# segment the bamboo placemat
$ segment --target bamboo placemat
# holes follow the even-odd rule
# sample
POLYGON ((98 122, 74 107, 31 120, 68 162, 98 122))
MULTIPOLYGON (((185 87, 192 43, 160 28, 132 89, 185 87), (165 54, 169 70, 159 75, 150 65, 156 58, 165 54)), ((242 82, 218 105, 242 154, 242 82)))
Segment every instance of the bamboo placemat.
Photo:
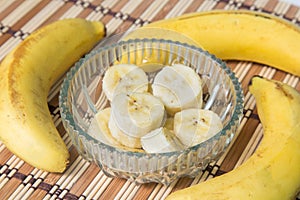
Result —
MULTIPOLYGON (((32 167, 15 156, 0 142, 0 199, 113 199, 163 199, 172 192, 198 183, 230 171, 244 162, 255 150, 261 140, 263 131, 256 112, 254 99, 248 92, 247 84, 252 76, 256 74, 285 82, 300 90, 300 83, 299 78, 263 65, 248 62, 228 61, 228 65, 233 69, 242 84, 245 97, 244 115, 236 138, 226 153, 217 162, 212 163, 195 178, 182 178, 167 187, 160 184, 152 183, 140 185, 136 185, 123 179, 107 177, 97 166, 82 159, 77 153, 63 127, 60 118, 57 98, 61 83, 61 79, 54 85, 48 97, 49 107, 55 123, 71 153, 71 166, 62 174, 47 173, 32 167)), ((106 24, 108 35, 125 32, 125 31, 160 19, 173 17, 186 13, 217 9, 242 9, 255 10, 273 14, 284 18, 300 26, 300 8, 274 0, 144 0, 52 0, 0 0, 0 61, 15 46, 35 29, 58 19, 78 17, 94 20, 101 20, 106 24)))

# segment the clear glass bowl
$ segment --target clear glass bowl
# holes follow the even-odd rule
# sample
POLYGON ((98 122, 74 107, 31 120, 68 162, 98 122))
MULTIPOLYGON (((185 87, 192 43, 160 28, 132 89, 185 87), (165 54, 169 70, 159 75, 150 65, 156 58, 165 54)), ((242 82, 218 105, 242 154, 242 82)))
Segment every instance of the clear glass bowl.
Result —
POLYGON ((239 124, 243 109, 243 96, 241 86, 234 74, 223 62, 207 52, 199 48, 185 44, 168 40, 158 39, 138 39, 117 43, 97 49, 88 54, 76 64, 68 73, 64 81, 60 92, 59 103, 63 124, 79 154, 88 160, 97 163, 106 175, 113 177, 117 177, 124 178, 137 183, 155 182, 162 183, 166 185, 179 178, 185 176, 194 177, 211 162, 217 160, 225 151, 235 134, 239 124), (106 69, 116 63, 129 63, 136 64, 146 69, 149 80, 151 83, 158 69, 165 65, 171 65, 175 63, 182 63, 194 69, 201 77, 204 83, 203 91, 204 95, 205 108, 210 109, 217 113, 222 119, 224 126, 223 130, 218 133, 213 137, 206 141, 183 150, 174 152, 149 154, 150 153, 128 151, 116 148, 105 144, 95 139, 92 135, 88 134, 88 129, 97 111, 109 106, 109 102, 106 98, 102 89, 102 79, 106 69))

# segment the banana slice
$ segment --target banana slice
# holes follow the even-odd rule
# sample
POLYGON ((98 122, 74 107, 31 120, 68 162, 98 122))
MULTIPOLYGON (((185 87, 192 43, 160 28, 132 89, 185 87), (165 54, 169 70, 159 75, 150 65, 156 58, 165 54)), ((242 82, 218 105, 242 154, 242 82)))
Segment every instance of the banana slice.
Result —
POLYGON ((100 112, 97 112, 93 120, 92 121, 90 126, 88 130, 88 134, 103 143, 114 146, 118 146, 121 144, 114 138, 113 138, 110 132, 108 125, 108 120, 109 122, 111 108, 110 107, 99 111, 100 112))
POLYGON ((166 107, 167 113, 173 116, 176 112, 184 109, 191 108, 202 108, 202 82, 198 74, 191 68, 187 66, 180 64, 176 64, 172 66, 167 66, 162 69, 156 76, 152 85, 153 95, 159 97, 163 102, 166 107))
POLYGON ((107 98, 111 101, 112 101, 114 95, 116 95, 123 92, 125 93, 136 92, 147 92, 148 90, 148 78, 146 74, 142 69, 135 65, 131 64, 118 64, 112 66, 107 69, 103 78, 103 85, 102 87, 105 94, 107 98))
POLYGON ((180 141, 175 135, 173 131, 163 127, 156 129, 145 135, 146 136, 141 137, 141 141, 142 147, 147 153, 161 153, 175 151, 182 150, 184 147, 182 143, 180 141))
POLYGON ((114 97, 111 104, 112 110, 111 117, 110 121, 115 122, 115 125, 124 133, 131 137, 139 138, 143 136, 153 130, 162 126, 165 118, 165 111, 164 106, 160 99, 154 96, 149 93, 134 93, 128 94, 124 93, 120 93, 114 97))
POLYGON ((108 123, 108 126, 112 136, 120 143, 125 146, 129 148, 139 149, 143 148, 142 147, 141 143, 140 138, 130 136, 122 131, 122 129, 121 131, 117 125, 116 126, 115 120, 110 117, 110 119, 108 123))
POLYGON ((215 113, 213 111, 200 109, 187 109, 175 114, 174 119, 174 132, 175 134, 185 146, 192 146, 200 143, 210 138, 220 131, 222 130, 223 126, 222 122, 219 116, 215 113))
MULTIPOLYGON (((140 145, 125 145, 118 141, 113 137, 109 127, 109 122, 111 110, 110 106, 96 113, 95 117, 92 121, 90 126, 88 130, 88 134, 89 134, 93 137, 101 142, 119 149, 132 151, 135 152, 144 152, 141 148, 141 143, 138 141, 137 143, 140 145)), ((130 144, 135 144, 134 142, 130 141, 130 144)))

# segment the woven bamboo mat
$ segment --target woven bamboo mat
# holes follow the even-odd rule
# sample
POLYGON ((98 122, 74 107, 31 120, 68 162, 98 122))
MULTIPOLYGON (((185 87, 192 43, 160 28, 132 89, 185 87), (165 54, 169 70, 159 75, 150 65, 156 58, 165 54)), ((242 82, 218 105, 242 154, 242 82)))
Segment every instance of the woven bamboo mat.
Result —
MULTIPOLYGON (((254 152, 262 137, 262 128, 255 109, 255 103, 253 97, 249 94, 247 85, 251 77, 255 74, 274 79, 280 80, 291 85, 300 91, 300 83, 299 78, 274 69, 269 67, 248 62, 228 61, 228 65, 233 69, 242 84, 245 96, 244 115, 237 136, 228 151, 217 162, 212 163, 195 178, 182 178, 167 187, 160 184, 152 183, 140 185, 136 185, 123 179, 107 177, 97 166, 82 159, 72 145, 62 125, 59 113, 57 96, 60 88, 61 80, 54 85, 48 97, 50 110, 55 123, 71 153, 71 166, 62 174, 47 173, 30 166, 15 156, 0 142, 0 199, 112 199, 163 199, 172 192, 198 183, 230 171, 241 164, 254 152)), ((185 13, 216 9, 241 9, 256 10, 273 14, 284 18, 300 26, 300 8, 274 0, 188 0, 184 1, 174 0, 83 0, 0 0, 0 57, 1 61, 8 52, 35 29, 50 22, 64 18, 80 17, 92 20, 101 20, 106 24, 108 35, 124 32, 129 29, 161 19, 180 15, 185 13)))

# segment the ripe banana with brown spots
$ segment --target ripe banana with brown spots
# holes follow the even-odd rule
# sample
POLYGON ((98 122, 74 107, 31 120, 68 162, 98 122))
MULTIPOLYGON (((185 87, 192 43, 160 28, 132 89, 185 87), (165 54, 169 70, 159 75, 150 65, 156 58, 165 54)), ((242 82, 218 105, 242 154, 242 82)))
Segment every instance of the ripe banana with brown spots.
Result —
POLYGON ((0 72, 1 76, 0 85, 0 139, 6 146, 9 150, 31 165, 40 169, 51 172, 62 172, 66 169, 69 157, 69 153, 67 148, 55 126, 48 108, 47 101, 47 96, 52 84, 68 70, 70 66, 78 60, 94 46, 105 34, 105 28, 103 23, 99 22, 93 22, 82 19, 77 18, 71 19, 60 20, 40 28, 29 36, 23 41, 5 57, 0 66, 0 72))

